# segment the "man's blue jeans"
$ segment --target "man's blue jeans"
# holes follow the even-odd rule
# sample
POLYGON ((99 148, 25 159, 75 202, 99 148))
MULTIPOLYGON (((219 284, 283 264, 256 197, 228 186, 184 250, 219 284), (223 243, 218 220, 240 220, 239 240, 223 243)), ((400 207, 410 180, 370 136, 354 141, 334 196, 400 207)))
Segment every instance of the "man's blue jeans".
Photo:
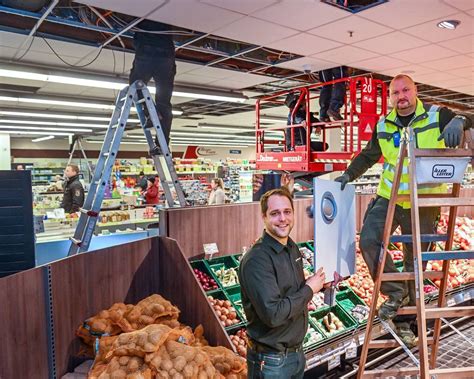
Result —
POLYGON ((251 379, 290 379, 302 379, 304 374, 305 364, 305 357, 303 351, 286 353, 258 353, 250 349, 247 349, 247 356, 248 378, 251 379))

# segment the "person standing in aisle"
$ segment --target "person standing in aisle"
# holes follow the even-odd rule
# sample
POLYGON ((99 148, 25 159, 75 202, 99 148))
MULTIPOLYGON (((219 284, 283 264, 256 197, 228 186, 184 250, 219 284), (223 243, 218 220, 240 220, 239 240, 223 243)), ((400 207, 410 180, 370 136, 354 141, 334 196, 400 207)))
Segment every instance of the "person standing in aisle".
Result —
POLYGON ((78 212, 84 203, 84 189, 79 179, 79 166, 71 164, 66 167, 64 172, 66 180, 64 184, 64 192, 63 199, 61 204, 61 208, 65 209, 65 213, 71 213, 78 212))
POLYGON ((147 184, 147 179, 145 176, 143 171, 140 171, 139 176, 136 187, 139 188, 140 188, 141 192, 146 191, 148 185, 147 184))
POLYGON ((174 86, 174 78, 176 74, 175 53, 175 47, 171 34, 171 26, 157 22, 145 20, 136 25, 139 29, 134 35, 135 56, 129 79, 129 85, 138 80, 142 80, 146 85, 152 77, 155 82, 155 87, 156 91, 155 98, 156 108, 167 144, 169 145, 171 126, 173 117, 172 112, 171 98, 174 86))
MULTIPOLYGON (((343 119, 339 111, 343 105, 346 88, 345 82, 340 82, 334 84, 321 87, 319 103, 320 101, 320 117, 322 122, 330 122, 329 115, 335 122, 343 119)), ((323 70, 319 72, 319 78, 322 83, 343 78, 348 76, 348 69, 344 66, 323 70)))
MULTIPOLYGON (((364 222, 360 236, 360 249, 372 277, 375 278, 381 248, 386 217, 400 144, 402 129, 408 127, 414 129, 417 148, 454 148, 460 145, 464 129, 473 126, 473 121, 465 116, 455 114, 448 108, 423 103, 418 99, 416 85, 409 76, 401 74, 394 77, 390 84, 389 95, 393 110, 386 116, 380 119, 369 143, 351 163, 345 172, 335 180, 341 183, 341 190, 344 190, 347 183, 356 179, 377 162, 383 155, 384 161, 383 170, 376 197, 370 203, 364 217, 364 222)), ((393 320, 396 332, 409 347, 414 346, 418 340, 409 326, 416 316, 397 316, 398 308, 405 305, 415 305, 415 295, 414 282, 383 281, 380 291, 389 297, 379 308, 378 315, 382 320, 393 320)), ((400 225, 402 234, 411 234, 411 218, 409 201, 396 204, 392 232, 400 225)), ((420 233, 436 233, 436 227, 440 212, 439 207, 423 208, 419 209, 420 215, 420 233)), ((413 272, 413 249, 411 244, 404 244, 404 271, 413 272)), ((418 185, 419 193, 446 193, 445 185, 418 185)), ((409 194, 408 175, 402 175, 398 194, 409 194)), ((384 272, 398 272, 391 257, 387 255, 384 272)), ((427 243, 422 243, 422 250, 427 251, 429 247, 427 243)), ((408 160, 405 159, 403 171, 407 170, 408 160)))
POLYGON ((239 274, 243 307, 248 321, 247 334, 249 339, 247 351, 248 378, 303 378, 305 366, 305 357, 301 346, 308 327, 308 311, 307 306, 313 295, 321 290, 325 281, 325 274, 321 268, 305 281, 301 254, 296 244, 289 236, 294 224, 294 213, 293 200, 287 188, 283 187, 266 192, 260 200, 261 212, 265 229, 262 236, 242 258, 239 274))
POLYGON ((210 205, 215 205, 224 204, 226 198, 224 190, 224 183, 222 179, 220 178, 213 178, 211 181, 211 191, 209 196, 208 203, 210 205))
MULTIPOLYGON (((304 98, 293 116, 293 121, 291 117, 298 100, 299 94, 291 93, 286 96, 285 105, 289 108, 289 112, 287 121, 287 125, 298 124, 303 124, 303 126, 294 128, 289 128, 285 130, 286 144, 288 151, 291 147, 291 130, 294 129, 294 145, 297 146, 306 145, 306 103, 304 98)), ((310 141, 311 151, 324 151, 328 149, 328 144, 318 141, 310 141)), ((320 134, 322 130, 321 126, 314 127, 310 126, 310 136, 314 129, 316 134, 320 134)), ((310 113, 310 124, 321 122, 315 117, 313 113, 310 113)))
POLYGON ((147 206, 149 204, 151 205, 160 203, 159 202, 159 189, 155 177, 151 177, 147 179, 147 188, 145 192, 144 192, 147 206))

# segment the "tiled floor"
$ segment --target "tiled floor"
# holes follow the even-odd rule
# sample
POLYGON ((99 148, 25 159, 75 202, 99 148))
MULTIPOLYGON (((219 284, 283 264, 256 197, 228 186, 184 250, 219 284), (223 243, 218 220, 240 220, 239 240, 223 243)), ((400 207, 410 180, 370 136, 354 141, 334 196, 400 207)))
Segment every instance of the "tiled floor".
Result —
MULTIPOLYGON (((472 342, 470 343, 450 328, 446 328, 443 332, 440 344, 437 362, 437 368, 454 368, 459 367, 474 366, 474 319, 473 318, 461 324, 454 325, 455 327, 467 337, 472 342)), ((377 366, 376 369, 391 368, 396 368, 414 366, 412 361, 405 353, 401 352, 396 357, 377 366)), ((403 377, 397 377, 397 379, 404 378, 402 379, 415 378, 417 376, 405 376, 403 377)), ((415 355, 418 359, 418 349, 414 349, 415 355)), ((395 379, 395 377, 386 377, 388 378, 395 379)), ((474 379, 474 372, 472 376, 474 379)))

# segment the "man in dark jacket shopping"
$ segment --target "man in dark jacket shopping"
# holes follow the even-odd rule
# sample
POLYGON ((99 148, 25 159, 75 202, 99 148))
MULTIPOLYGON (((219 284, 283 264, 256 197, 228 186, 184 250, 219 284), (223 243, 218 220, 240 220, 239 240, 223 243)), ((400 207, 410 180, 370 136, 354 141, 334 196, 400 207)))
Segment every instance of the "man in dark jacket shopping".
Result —
POLYGON ((64 171, 66 179, 64 190, 64 194, 61 206, 65 211, 67 213, 71 213, 78 212, 83 205, 84 201, 84 189, 79 179, 79 169, 77 165, 73 165, 69 164, 64 171))

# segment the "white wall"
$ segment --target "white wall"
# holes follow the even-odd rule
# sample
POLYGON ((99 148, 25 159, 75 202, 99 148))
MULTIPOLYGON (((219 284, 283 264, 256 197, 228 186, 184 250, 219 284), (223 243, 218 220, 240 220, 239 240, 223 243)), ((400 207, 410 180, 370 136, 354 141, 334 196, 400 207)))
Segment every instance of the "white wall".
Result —
POLYGON ((10 139, 10 135, 8 134, 0 134, 0 170, 10 170, 11 168, 10 139))

